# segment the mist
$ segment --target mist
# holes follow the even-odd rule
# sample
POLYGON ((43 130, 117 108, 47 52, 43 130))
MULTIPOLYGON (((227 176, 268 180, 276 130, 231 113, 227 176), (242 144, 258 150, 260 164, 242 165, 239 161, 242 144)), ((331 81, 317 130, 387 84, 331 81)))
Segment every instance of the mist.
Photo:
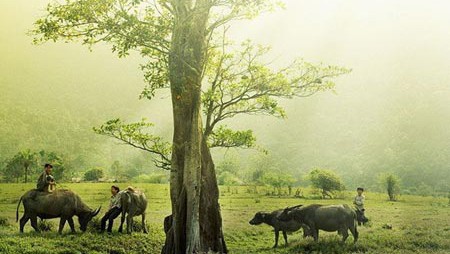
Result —
MULTIPOLYGON (((230 37, 237 42, 247 39, 273 48, 270 57, 274 66, 283 65, 299 56, 308 61, 342 66, 353 69, 351 73, 338 78, 335 92, 325 92, 309 97, 282 101, 288 115, 287 119, 251 116, 241 117, 229 124, 240 129, 254 129, 258 144, 269 152, 266 156, 255 150, 223 150, 214 152, 217 166, 229 158, 236 160, 242 172, 253 169, 258 158, 268 157, 276 169, 300 177, 315 167, 332 169, 340 174, 349 188, 362 185, 375 189, 378 183, 374 181, 380 173, 391 172, 398 174, 404 186, 412 188, 422 185, 430 186, 441 192, 448 191, 450 178, 450 74, 447 69, 450 64, 450 29, 450 3, 439 0, 427 5, 422 1, 319 1, 286 0, 285 8, 261 16, 252 21, 236 22, 230 29, 230 37)), ((129 166, 139 165, 147 171, 156 170, 147 155, 128 147, 118 145, 112 140, 95 134, 91 128, 115 117, 134 122, 144 116, 156 124, 154 131, 170 140, 172 130, 170 101, 168 91, 159 91, 153 100, 138 100, 139 95, 145 84, 139 65, 144 61, 136 55, 120 59, 115 56, 107 45, 93 46, 92 51, 75 43, 48 43, 38 46, 32 45, 32 37, 27 34, 36 19, 43 15, 45 6, 49 1, 19 1, 8 0, 0 2, 0 161, 6 160, 22 149, 45 149, 67 154, 75 164, 74 171, 96 166, 108 168, 116 159, 129 166)))

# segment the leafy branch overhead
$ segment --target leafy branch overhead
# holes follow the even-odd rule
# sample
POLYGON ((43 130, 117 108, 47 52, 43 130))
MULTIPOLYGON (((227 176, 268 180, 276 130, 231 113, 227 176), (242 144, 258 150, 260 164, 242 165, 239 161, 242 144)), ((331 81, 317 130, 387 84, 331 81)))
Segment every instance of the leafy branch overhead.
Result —
POLYGON ((169 170, 171 164, 170 159, 171 149, 171 144, 163 140, 161 137, 149 134, 149 129, 154 125, 143 119, 139 122, 126 124, 119 119, 114 119, 108 121, 99 127, 94 127, 93 129, 96 133, 114 138, 119 140, 123 143, 156 155, 157 157, 153 157, 153 161, 157 167, 169 170))
POLYGON ((233 53, 228 53, 224 42, 221 50, 211 50, 208 68, 206 72, 207 89, 203 94, 203 111, 206 116, 205 132, 208 134, 213 131, 217 123, 240 114, 267 115, 279 117, 286 117, 285 111, 278 103, 279 98, 307 97, 321 91, 333 90, 335 86, 334 79, 339 76, 347 73, 351 70, 342 67, 309 63, 301 59, 294 61, 287 66, 279 69, 272 68, 263 61, 269 51, 268 47, 253 45, 249 40, 241 44, 240 49, 233 53))
MULTIPOLYGON (((277 68, 265 61, 270 49, 247 41, 238 46, 232 44, 225 40, 227 28, 231 21, 256 17, 259 13, 272 10, 280 5, 278 1, 266 0, 213 0, 191 1, 160 0, 66 0, 64 4, 48 4, 46 16, 36 21, 35 28, 32 32, 35 36, 34 42, 39 43, 47 41, 79 41, 90 47, 98 43, 107 43, 119 57, 126 57, 133 51, 139 53, 144 61, 141 66, 146 84, 139 97, 149 99, 154 96, 156 89, 169 87, 169 59, 178 59, 186 65, 190 65, 171 51, 173 27, 178 12, 194 12, 198 10, 197 5, 211 10, 210 17, 207 22, 207 47, 204 51, 206 62, 204 70, 194 70, 201 73, 203 90, 202 99, 204 119, 203 138, 207 140, 210 147, 235 147, 250 148, 255 146, 255 138, 251 130, 233 130, 223 124, 226 120, 242 114, 274 116, 284 118, 286 114, 278 99, 290 99, 296 97, 307 97, 322 91, 333 90, 335 86, 335 78, 351 71, 342 67, 311 63, 298 59, 285 66, 277 68)), ((155 164, 168 170, 170 166, 170 144, 156 136, 148 134, 148 128, 154 125, 144 121, 127 124, 118 119, 113 119, 100 127, 94 129, 97 133, 115 138, 122 142, 156 155, 155 164)))
POLYGON ((253 134, 252 130, 239 131, 235 131, 230 129, 225 126, 219 126, 210 136, 208 145, 212 148, 215 147, 231 148, 235 147, 246 148, 250 148, 254 146, 256 139, 253 134))
POLYGON ((170 52, 173 25, 175 12, 196 10, 197 4, 207 8, 211 9, 211 16, 209 20, 208 35, 211 39, 216 30, 232 20, 255 17, 260 12, 272 10, 275 6, 280 5, 277 1, 269 0, 265 1, 259 0, 215 0, 195 1, 189 6, 185 6, 183 1, 167 0, 65 0, 64 3, 57 3, 49 4, 46 9, 47 15, 37 20, 30 34, 34 36, 34 43, 38 44, 48 41, 81 41, 81 43, 90 47, 99 43, 106 43, 111 46, 111 50, 121 57, 128 56, 132 50, 139 53, 146 62, 141 65, 147 85, 142 92, 140 97, 151 99, 154 95, 156 89, 169 86, 168 73, 168 65, 169 57, 179 57, 170 52))

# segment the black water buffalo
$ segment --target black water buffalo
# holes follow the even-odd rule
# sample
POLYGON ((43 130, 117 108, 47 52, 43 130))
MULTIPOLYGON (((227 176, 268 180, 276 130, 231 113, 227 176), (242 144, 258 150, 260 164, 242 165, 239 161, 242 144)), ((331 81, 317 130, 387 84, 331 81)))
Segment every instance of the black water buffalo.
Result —
POLYGON ((23 229, 28 220, 31 220, 31 224, 35 231, 39 232, 37 225, 37 217, 44 219, 56 218, 60 217, 59 231, 57 232, 62 233, 66 220, 68 222, 72 232, 75 232, 74 223, 72 217, 77 216, 79 220, 80 228, 82 231, 86 231, 87 225, 90 220, 99 213, 100 208, 93 210, 83 203, 83 202, 79 196, 71 191, 59 189, 52 192, 41 192, 34 190, 27 191, 20 199, 16 211, 16 221, 18 221, 20 203, 23 202, 24 210, 24 214, 20 220, 20 232, 23 232, 23 229))
POLYGON ((125 219, 126 214, 128 214, 126 218, 127 220, 127 228, 126 226, 127 233, 131 233, 132 229, 133 217, 141 215, 142 217, 142 226, 144 233, 148 233, 145 222, 145 214, 147 206, 147 200, 145 194, 139 190, 135 190, 129 187, 128 189, 120 193, 121 197, 121 206, 122 210, 121 223, 119 228, 119 232, 122 232, 123 226, 125 219))
POLYGON ((336 231, 343 236, 343 242, 348 238, 348 229, 352 234, 355 242, 357 241, 358 237, 356 214, 354 210, 349 206, 345 204, 343 205, 324 205, 315 204, 311 205, 295 208, 286 208, 279 217, 280 220, 287 221, 295 220, 297 222, 306 224, 310 229, 315 241, 318 241, 318 229, 330 232, 336 231))
MULTIPOLYGON (((275 238, 275 243, 273 247, 275 249, 278 245, 279 231, 282 231, 286 246, 288 244, 287 237, 287 232, 294 232, 303 227, 303 237, 307 237, 307 236, 311 235, 309 228, 304 224, 294 220, 283 221, 278 218, 283 213, 284 209, 280 209, 270 213, 262 212, 257 212, 253 218, 253 219, 248 222, 252 225, 259 225, 263 223, 270 225, 274 228, 275 238)), ((299 207, 301 206, 296 206, 299 207)))

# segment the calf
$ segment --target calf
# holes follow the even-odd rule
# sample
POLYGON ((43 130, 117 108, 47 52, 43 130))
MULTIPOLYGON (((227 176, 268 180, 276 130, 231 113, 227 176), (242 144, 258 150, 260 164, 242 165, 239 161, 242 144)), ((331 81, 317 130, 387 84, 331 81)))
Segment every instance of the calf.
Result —
MULTIPOLYGON (((278 217, 283 213, 283 209, 279 209, 270 213, 262 212, 257 212, 253 218, 253 219, 248 222, 252 225, 259 225, 263 223, 270 225, 274 228, 275 238, 275 243, 273 247, 275 249, 278 245, 279 231, 282 231, 286 246, 288 244, 287 237, 287 232, 294 232, 303 227, 303 238, 311 235, 309 228, 305 224, 297 222, 296 220, 281 221, 278 217)), ((299 207, 301 206, 296 206, 299 207)))
POLYGON ((144 193, 138 190, 135 190, 128 186, 127 190, 121 192, 121 206, 122 210, 121 223, 118 232, 122 232, 123 225, 125 220, 126 215, 127 225, 126 229, 127 233, 131 233, 132 229, 133 217, 141 215, 142 217, 142 225, 144 233, 148 233, 145 222, 145 214, 147 207, 147 199, 144 193))

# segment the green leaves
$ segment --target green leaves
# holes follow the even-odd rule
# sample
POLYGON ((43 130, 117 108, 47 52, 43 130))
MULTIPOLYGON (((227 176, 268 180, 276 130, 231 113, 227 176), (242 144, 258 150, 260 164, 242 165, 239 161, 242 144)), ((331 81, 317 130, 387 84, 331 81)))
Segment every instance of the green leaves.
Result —
POLYGON ((109 121, 97 128, 95 127, 92 129, 98 134, 112 137, 134 147, 157 155, 158 158, 152 158, 156 166, 165 169, 170 170, 171 161, 170 159, 171 149, 171 144, 165 141, 160 137, 148 133, 149 129, 154 126, 153 123, 146 122, 146 119, 143 119, 139 122, 126 124, 118 118, 109 121))
POLYGON ((295 61, 283 68, 271 68, 269 63, 263 61, 270 48, 252 44, 249 40, 241 44, 240 48, 233 53, 228 52, 233 45, 222 45, 221 51, 216 48, 210 50, 208 65, 205 72, 207 87, 202 96, 203 110, 206 117, 206 133, 210 132, 220 122, 240 114, 266 115, 284 118, 286 114, 284 109, 279 104, 279 99, 283 98, 306 97, 322 91, 333 90, 335 86, 335 78, 351 71, 342 67, 310 63, 300 59, 295 61))
POLYGON ((235 131, 230 129, 225 126, 219 126, 212 134, 209 138, 209 147, 222 147, 229 148, 233 147, 250 148, 254 146, 256 139, 253 134, 252 130, 239 131, 235 131))
POLYGON ((335 191, 340 191, 345 189, 345 188, 339 176, 334 172, 330 170, 319 169, 315 169, 309 173, 309 178, 312 183, 314 187, 322 190, 322 195, 323 197, 328 196, 332 198, 331 193, 335 191))
POLYGON ((127 57, 131 51, 136 51, 147 61, 141 67, 144 72, 144 78, 147 84, 141 96, 143 98, 152 98, 156 89, 168 86, 168 70, 167 66, 172 24, 172 16, 168 10, 151 1, 131 0, 66 0, 65 4, 48 4, 47 9, 47 15, 37 20, 34 25, 34 29, 30 32, 34 37, 33 42, 37 44, 49 41, 63 41, 67 42, 78 41, 90 47, 98 43, 106 43, 111 45, 111 50, 120 57, 127 57))
MULTIPOLYGON (((300 59, 283 68, 275 68, 264 60, 270 48, 244 41, 239 47, 229 44, 224 37, 218 36, 216 29, 238 19, 250 19, 264 12, 271 11, 280 6, 279 0, 234 0, 182 1, 157 0, 153 1, 135 0, 65 0, 65 2, 50 4, 47 8, 47 15, 37 20, 31 34, 35 36, 34 43, 60 40, 65 42, 78 41, 90 47, 98 43, 107 43, 118 57, 126 57, 133 51, 138 52, 145 61, 141 66, 146 84, 139 98, 151 99, 155 94, 156 89, 170 87, 169 75, 185 75, 178 69, 169 70, 169 61, 179 61, 179 65, 187 65, 204 78, 203 85, 205 89, 202 97, 203 111, 206 117, 204 136, 212 147, 254 147, 255 138, 250 130, 244 131, 235 131, 223 126, 216 128, 219 123, 240 114, 267 115, 283 118, 287 116, 278 99, 310 96, 318 92, 334 89, 336 77, 349 72, 349 70, 341 67, 309 63, 300 59), (176 31, 173 25, 184 21, 179 19, 187 12, 207 18, 208 28, 201 32, 208 44, 197 52, 199 63, 191 63, 185 59, 180 59, 180 52, 186 53, 182 44, 172 45, 172 36, 182 36, 185 31, 176 31)), ((169 169, 171 146, 160 138, 146 131, 153 125, 144 121, 125 125, 120 119, 113 119, 100 127, 94 129, 97 133, 115 138, 135 147, 158 155, 155 164, 169 169)))

